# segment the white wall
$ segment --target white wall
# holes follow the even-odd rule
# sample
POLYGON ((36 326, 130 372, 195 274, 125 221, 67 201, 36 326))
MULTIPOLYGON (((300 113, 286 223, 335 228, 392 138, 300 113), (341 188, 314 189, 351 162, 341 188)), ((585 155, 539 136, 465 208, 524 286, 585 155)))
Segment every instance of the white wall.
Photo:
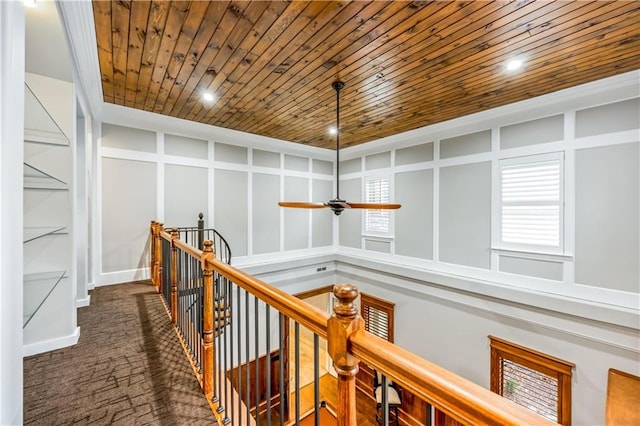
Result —
POLYGON ((307 210, 284 210, 276 204, 280 200, 303 201, 325 201, 332 197, 333 172, 332 151, 295 145, 288 143, 105 104, 106 111, 96 132, 97 154, 97 194, 95 208, 99 212, 92 249, 94 253, 93 280, 97 285, 118 283, 148 277, 149 242, 148 229, 151 220, 159 220, 167 226, 196 226, 199 212, 203 212, 206 226, 216 228, 231 245, 233 264, 239 265, 295 255, 311 256, 333 250, 333 219, 330 211, 312 221, 312 212, 307 210))
POLYGON ((23 271, 22 262, 22 182, 24 83, 25 16, 22 2, 0 2, 0 202, 1 206, 0 213, 0 424, 15 425, 22 423, 23 388, 22 345, 22 292, 21 287, 23 271))

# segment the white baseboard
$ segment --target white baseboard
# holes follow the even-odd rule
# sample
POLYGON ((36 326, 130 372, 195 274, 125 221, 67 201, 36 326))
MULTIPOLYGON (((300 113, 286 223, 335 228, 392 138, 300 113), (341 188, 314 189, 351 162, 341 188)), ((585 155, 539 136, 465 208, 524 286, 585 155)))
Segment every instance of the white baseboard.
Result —
POLYGON ((62 348, 77 344, 80 334, 80 327, 76 327, 75 331, 70 335, 58 338, 35 343, 23 345, 23 357, 29 356, 62 348))
POLYGON ((79 299, 76 300, 76 308, 85 307, 90 305, 91 296, 90 295, 85 298, 79 299))
POLYGON ((100 273, 95 282, 93 286, 97 287, 116 284, 125 283, 136 281, 150 279, 150 268, 141 268, 139 269, 127 270, 114 272, 100 273))

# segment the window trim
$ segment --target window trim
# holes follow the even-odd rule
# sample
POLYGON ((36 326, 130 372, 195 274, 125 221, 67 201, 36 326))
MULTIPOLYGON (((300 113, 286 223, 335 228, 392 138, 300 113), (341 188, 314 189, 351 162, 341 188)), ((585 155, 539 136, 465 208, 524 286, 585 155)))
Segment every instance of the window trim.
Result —
POLYGON ((365 306, 369 306, 386 313, 388 322, 387 323, 387 339, 390 343, 394 343, 394 315, 395 303, 364 293, 360 293, 360 311, 362 317, 365 322, 365 330, 368 330, 368 322, 366 317, 365 319, 365 306))
POLYGON ((566 203, 565 194, 566 190, 565 169, 566 157, 564 151, 555 151, 550 153, 526 155, 522 156, 503 158, 497 160, 496 196, 495 209, 496 238, 492 250, 498 250, 546 255, 557 255, 564 256, 566 244, 565 227, 566 203), (552 161, 556 159, 559 163, 559 172, 558 231, 559 237, 558 242, 558 246, 550 246, 534 244, 507 242, 502 241, 502 210, 503 206, 502 195, 502 174, 504 166, 523 165, 548 161, 552 161))
POLYGON ((490 390, 502 396, 502 370, 500 366, 502 358, 556 379, 558 392, 557 399, 557 423, 564 425, 571 425, 571 399, 572 372, 575 364, 499 338, 489 335, 491 353, 490 358, 490 390))
MULTIPOLYGON (((393 187, 394 183, 392 174, 376 174, 363 177, 363 194, 364 202, 377 202, 390 203, 393 198, 393 187), (384 201, 370 201, 367 196, 367 186, 370 181, 380 180, 384 180, 386 179, 388 183, 388 200, 384 201)), ((394 216, 392 210, 380 210, 388 213, 388 231, 386 232, 374 231, 367 229, 367 217, 370 211, 379 211, 375 209, 364 209, 362 213, 362 236, 367 237, 375 237, 389 239, 394 239, 394 216)))

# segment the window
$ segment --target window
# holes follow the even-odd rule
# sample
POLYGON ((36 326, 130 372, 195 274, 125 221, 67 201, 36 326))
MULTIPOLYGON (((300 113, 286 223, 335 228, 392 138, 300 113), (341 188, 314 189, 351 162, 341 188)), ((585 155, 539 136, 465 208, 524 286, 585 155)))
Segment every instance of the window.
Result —
MULTIPOLYGON (((390 197, 390 179, 387 177, 370 177, 365 180, 365 202, 370 203, 389 203, 390 197)), ((389 235, 391 231, 390 223, 391 214, 389 210, 375 210, 367 209, 365 212, 365 218, 364 225, 366 234, 383 235, 389 235)))
POLYGON ((550 420, 568 426, 571 422, 571 377, 574 364, 506 341, 489 335, 491 351, 490 390, 527 408, 550 420))
POLYGON ((366 294, 361 293, 361 315, 365 324, 365 330, 383 339, 393 343, 394 315, 393 316, 395 304, 366 294))
MULTIPOLYGON (((394 303, 366 294, 360 292, 360 312, 364 322, 365 330, 383 339, 393 343, 394 339, 394 303)), ((356 385, 361 389, 365 390, 368 394, 373 395, 374 374, 374 370, 365 363, 361 361, 356 378, 356 385)))
POLYGON ((505 248, 531 250, 555 253, 562 253, 563 245, 562 230, 563 204, 563 152, 500 160, 500 212, 499 233, 501 246, 505 248))

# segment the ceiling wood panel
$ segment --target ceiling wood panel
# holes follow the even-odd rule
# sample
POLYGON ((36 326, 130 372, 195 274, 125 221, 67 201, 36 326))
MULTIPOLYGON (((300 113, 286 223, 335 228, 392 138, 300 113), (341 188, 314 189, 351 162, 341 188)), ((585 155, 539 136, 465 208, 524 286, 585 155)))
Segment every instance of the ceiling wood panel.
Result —
POLYGON ((341 78, 347 85, 341 93, 341 146, 351 146, 640 68, 640 1, 477 1, 473 2, 385 1, 120 1, 93 1, 93 5, 104 101, 185 119, 319 147, 335 149, 335 139, 326 131, 335 121, 335 94, 330 83, 341 78), (503 66, 512 57, 525 58, 524 69, 508 73, 503 66), (201 95, 207 90, 217 98, 213 103, 204 102, 201 95))

